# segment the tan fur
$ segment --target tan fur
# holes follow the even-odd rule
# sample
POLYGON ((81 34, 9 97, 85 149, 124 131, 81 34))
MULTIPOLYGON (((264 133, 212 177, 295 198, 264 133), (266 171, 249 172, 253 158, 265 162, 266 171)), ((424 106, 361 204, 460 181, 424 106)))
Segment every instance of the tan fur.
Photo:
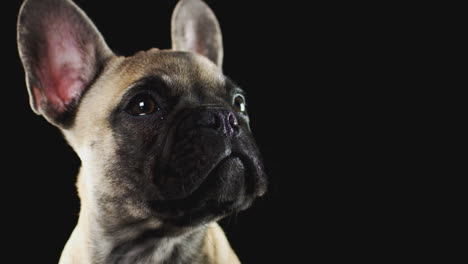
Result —
MULTIPOLYGON (((209 224, 207 230, 203 248, 206 262, 202 264, 239 264, 241 263, 236 255, 230 246, 228 241, 221 227, 215 222, 209 224)), ((59 264, 90 264, 85 260, 89 259, 89 252, 86 246, 86 232, 81 232, 82 229, 86 229, 86 225, 79 223, 73 232, 63 251, 59 264)))
POLYGON ((208 226, 205 241, 204 249, 208 258, 211 262, 208 263, 213 264, 222 263, 235 264, 241 264, 238 258, 230 246, 224 233, 220 226, 216 223, 213 223, 208 226))

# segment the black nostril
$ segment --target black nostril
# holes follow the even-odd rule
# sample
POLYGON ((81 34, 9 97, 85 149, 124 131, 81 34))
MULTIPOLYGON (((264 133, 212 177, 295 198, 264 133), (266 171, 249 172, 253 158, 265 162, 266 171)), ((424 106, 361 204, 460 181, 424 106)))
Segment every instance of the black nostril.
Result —
POLYGON ((220 116, 217 112, 213 111, 204 111, 199 113, 201 114, 199 115, 195 115, 191 117, 194 121, 196 125, 197 126, 209 128, 216 130, 218 130, 223 129, 224 125, 224 122, 222 116, 220 116))
POLYGON ((228 123, 231 128, 233 133, 237 133, 239 130, 239 124, 237 119, 234 113, 233 112, 229 112, 228 117, 228 123))
POLYGON ((215 113, 211 115, 211 117, 212 121, 210 123, 212 124, 208 127, 210 127, 216 130, 222 129, 224 125, 222 124, 224 123, 221 116, 215 113))
POLYGON ((238 127, 238 121, 233 112, 229 112, 228 117, 228 121, 230 126, 234 128, 238 127))

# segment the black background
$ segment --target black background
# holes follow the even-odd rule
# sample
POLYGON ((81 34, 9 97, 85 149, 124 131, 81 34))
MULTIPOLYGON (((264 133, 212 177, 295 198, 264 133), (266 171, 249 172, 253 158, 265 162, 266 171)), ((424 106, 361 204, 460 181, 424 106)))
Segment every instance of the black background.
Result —
MULTIPOLYGON (((222 225, 234 249, 243 263, 302 263, 306 262, 333 263, 339 260, 375 261, 386 260, 404 248, 390 241, 398 235, 398 225, 404 220, 387 212, 393 209, 388 202, 401 194, 392 191, 390 196, 386 186, 395 182, 391 176, 402 172, 391 169, 397 158, 381 154, 380 149, 388 150, 400 131, 393 131, 379 108, 385 97, 392 96, 393 90, 384 89, 392 84, 394 70, 388 58, 397 55, 399 40, 388 37, 389 26, 378 17, 385 16, 384 7, 341 3, 317 4, 306 1, 223 1, 206 0, 220 21, 224 43, 224 72, 246 91, 252 130, 264 157, 266 170, 271 182, 268 195, 246 211, 222 221, 222 225), (380 131, 390 131, 384 137, 380 131)), ((1 128, 4 156, 2 160, 3 180, 2 204, 4 235, 8 245, 6 252, 22 263, 56 263, 77 219, 79 206, 75 183, 80 161, 65 141, 59 131, 30 110, 23 71, 16 48, 16 21, 21 1, 2 1, 1 31, 2 37, 2 79, 1 128)), ((109 45, 116 53, 127 56, 153 47, 170 49, 170 19, 176 0, 144 1, 107 1, 75 0, 96 24, 109 45)))

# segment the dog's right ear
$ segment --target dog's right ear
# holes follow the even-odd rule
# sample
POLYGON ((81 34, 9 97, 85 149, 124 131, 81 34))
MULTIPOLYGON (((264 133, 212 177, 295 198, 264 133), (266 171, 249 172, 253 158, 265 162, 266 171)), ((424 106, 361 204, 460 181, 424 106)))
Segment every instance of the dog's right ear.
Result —
POLYGON ((73 117, 81 97, 85 91, 92 83, 101 71, 106 63, 113 55, 101 35, 85 13, 69 0, 26 0, 23 4, 19 14, 17 32, 18 49, 25 71, 31 106, 36 113, 44 115, 49 122, 64 128, 72 124, 73 117))
POLYGON ((175 50, 195 52, 206 57, 216 64, 220 68, 222 68, 223 54, 223 46, 221 30, 217 18, 211 9, 201 0, 180 0, 175 9, 172 16, 171 28, 172 42, 172 48, 175 50))

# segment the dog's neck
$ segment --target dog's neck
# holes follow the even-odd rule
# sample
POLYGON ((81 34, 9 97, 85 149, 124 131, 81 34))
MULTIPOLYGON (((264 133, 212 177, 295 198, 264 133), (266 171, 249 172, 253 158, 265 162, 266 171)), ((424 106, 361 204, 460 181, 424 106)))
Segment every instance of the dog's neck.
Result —
POLYGON ((88 243, 88 248, 90 263, 195 263, 199 263, 203 256, 203 244, 206 230, 203 228, 184 232, 175 236, 166 236, 157 228, 152 228, 153 224, 149 221, 123 226, 117 231, 113 232, 98 223, 100 220, 91 218, 85 219, 88 223, 81 225, 81 216, 77 229, 85 227, 86 231, 81 230, 78 232, 86 234, 88 243))
POLYGON ((99 213, 103 208, 94 208, 89 196, 85 194, 87 186, 84 177, 80 174, 78 182, 81 204, 80 213, 78 223, 64 251, 61 261, 65 263, 159 263, 200 263, 203 258, 203 248, 206 230, 203 226, 196 229, 181 231, 180 234, 168 236, 163 232, 158 221, 149 219, 136 222, 125 223, 119 222, 104 213, 99 213), (76 251, 80 251, 80 256, 73 256, 76 251), (66 260, 68 259, 80 259, 79 262, 66 260))
POLYGON ((81 203, 80 213, 77 225, 65 247, 60 260, 60 264, 72 264, 90 263, 97 264, 104 263, 108 264, 121 263, 189 263, 193 264, 200 263, 240 263, 225 237, 220 227, 215 223, 188 230, 183 230, 176 235, 168 235, 161 229, 158 221, 150 220, 128 223, 121 223, 96 212, 92 209, 90 198, 85 193, 86 184, 83 175, 78 175, 78 186, 81 203))

